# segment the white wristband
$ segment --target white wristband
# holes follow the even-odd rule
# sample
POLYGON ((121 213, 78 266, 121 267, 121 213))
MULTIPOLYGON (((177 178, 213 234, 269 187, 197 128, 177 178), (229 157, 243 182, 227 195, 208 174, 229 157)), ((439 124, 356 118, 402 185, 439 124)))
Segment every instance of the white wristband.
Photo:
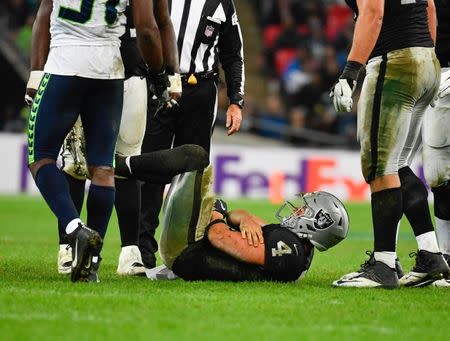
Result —
POLYGON ((26 88, 34 89, 37 90, 42 79, 44 75, 44 71, 40 70, 35 70, 30 72, 30 76, 26 86, 26 88))
POLYGON ((169 75, 168 78, 170 82, 170 86, 168 89, 169 93, 182 93, 182 88, 181 77, 179 73, 175 73, 174 75, 169 75))

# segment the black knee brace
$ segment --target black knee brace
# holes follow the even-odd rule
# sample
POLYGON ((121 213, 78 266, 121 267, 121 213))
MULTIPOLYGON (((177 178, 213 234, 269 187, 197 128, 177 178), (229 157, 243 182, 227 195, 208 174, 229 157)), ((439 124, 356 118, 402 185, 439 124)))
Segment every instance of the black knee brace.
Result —
POLYGON ((432 188, 432 190, 434 197, 434 213, 437 218, 444 220, 450 220, 450 181, 448 181, 443 185, 438 187, 432 188))

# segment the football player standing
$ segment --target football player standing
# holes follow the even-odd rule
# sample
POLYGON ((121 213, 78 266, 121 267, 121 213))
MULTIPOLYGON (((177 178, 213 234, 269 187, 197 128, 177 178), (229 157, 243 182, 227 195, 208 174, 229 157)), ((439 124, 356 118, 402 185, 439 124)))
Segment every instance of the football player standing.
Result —
MULTIPOLYGON (((437 19, 436 53, 441 65, 441 82, 437 96, 432 104, 426 110, 422 129, 423 145, 423 155, 424 175, 433 193, 434 199, 434 211, 436 227, 440 250, 450 266, 450 0, 435 0, 437 19)), ((434 280, 428 276, 427 267, 417 262, 414 268, 399 281, 402 285, 415 287, 430 284, 434 280)), ((450 280, 447 273, 446 278, 434 281, 433 285, 450 287, 450 280)))
MULTIPOLYGON (((88 280, 93 263, 99 262, 96 255, 102 244, 102 236, 106 230, 113 207, 115 196, 113 159, 122 113, 124 68, 119 49, 120 43, 119 38, 124 32, 124 26, 120 23, 128 0, 112 1, 100 0, 95 2, 88 0, 42 0, 33 29, 31 56, 31 73, 26 92, 26 100, 32 104, 28 130, 29 167, 37 186, 48 205, 64 226, 73 250, 71 281, 88 280), (79 116, 82 120, 86 139, 86 158, 92 181, 87 200, 87 226, 82 222, 71 198, 66 179, 56 165, 57 156, 64 139, 79 116)), ((159 74, 163 69, 163 56, 159 32, 152 10, 152 0, 133 0, 133 13, 139 48, 152 73, 159 74)))
POLYGON ((425 186, 409 167, 420 144, 420 133, 424 112, 438 90, 440 77, 440 67, 434 51, 434 43, 436 36, 436 14, 433 0, 345 0, 355 13, 356 22, 352 46, 345 69, 331 92, 336 111, 351 111, 353 102, 352 97, 361 69, 367 62, 366 73, 358 106, 358 136, 361 147, 361 160, 363 176, 370 186, 371 194, 372 219, 374 234, 374 251, 369 260, 357 271, 344 276, 332 284, 339 287, 372 287, 397 288, 400 284, 395 268, 396 258, 396 239, 399 220, 404 213, 415 231, 419 248, 415 264, 423 264, 427 277, 440 278, 442 272, 448 271, 448 266, 439 249, 430 216, 425 186))
MULTIPOLYGON (((148 76, 147 67, 137 46, 136 33, 130 6, 126 7, 125 14, 126 18, 125 33, 120 37, 121 43, 120 50, 125 70, 124 93, 122 116, 116 148, 116 166, 121 157, 130 157, 140 154, 146 125, 147 113, 147 85, 146 78, 148 78, 152 91, 157 93, 158 103, 173 105, 175 103, 168 100, 164 93, 168 91, 173 100, 178 99, 182 93, 180 78, 178 71, 178 51, 172 24, 169 14, 167 0, 154 0, 154 15, 159 29, 163 50, 166 73, 148 76), (171 82, 171 86, 167 88, 167 75, 171 82)), ((117 273, 121 275, 145 275, 145 270, 138 247, 138 240, 140 220, 140 183, 137 179, 118 176, 116 168, 115 184, 116 188, 115 206, 119 224, 122 248, 117 269, 117 273)), ((85 180, 89 177, 86 165, 85 154, 85 141, 81 122, 78 120, 75 126, 68 135, 64 143, 61 154, 62 158, 62 169, 69 185, 72 198, 78 211, 82 209, 85 191, 85 180)), ((58 222, 59 232, 58 273, 67 274, 71 272, 72 251, 67 242, 64 227, 58 222)))

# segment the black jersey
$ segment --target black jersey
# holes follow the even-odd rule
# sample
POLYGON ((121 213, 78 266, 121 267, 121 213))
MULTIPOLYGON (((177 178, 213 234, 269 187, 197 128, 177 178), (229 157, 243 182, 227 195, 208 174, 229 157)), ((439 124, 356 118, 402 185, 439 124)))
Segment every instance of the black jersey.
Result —
POLYGON ((133 18, 130 6, 126 6, 125 15, 127 20, 125 28, 126 28, 125 33, 121 37, 121 45, 120 50, 125 70, 125 78, 127 79, 133 76, 140 76, 145 77, 147 68, 145 63, 141 56, 140 52, 137 45, 136 35, 136 31, 134 25, 133 18))
POLYGON ((172 269, 176 275, 186 280, 208 280, 231 281, 278 281, 282 282, 295 281, 305 274, 310 267, 314 252, 314 248, 308 240, 300 238, 290 231, 277 224, 263 226, 265 254, 265 265, 261 266, 246 263, 236 259, 212 246, 206 238, 189 245, 174 261, 172 269))
MULTIPOLYGON (((370 58, 385 54, 391 51, 411 47, 433 47, 434 45, 429 31, 427 9, 428 0, 385 0, 383 21, 380 34, 370 58)), ((357 20, 358 14, 358 9, 356 0, 345 0, 349 6, 355 13, 355 20, 357 20)))
POLYGON ((436 53, 442 67, 450 67, 450 0, 435 0, 436 9, 437 13, 438 25, 437 30, 436 53))
POLYGON ((296 234, 285 228, 283 228, 278 224, 272 224, 263 227, 263 231, 265 250, 265 261, 264 270, 272 280, 281 281, 295 281, 305 274, 310 267, 314 252, 314 248, 308 240, 299 238, 296 234))

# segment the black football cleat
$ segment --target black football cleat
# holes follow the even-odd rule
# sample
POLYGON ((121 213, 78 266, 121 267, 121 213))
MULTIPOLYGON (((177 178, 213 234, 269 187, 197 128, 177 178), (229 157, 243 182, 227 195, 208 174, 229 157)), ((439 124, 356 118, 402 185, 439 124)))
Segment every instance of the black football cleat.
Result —
POLYGON ((395 265, 395 269, 399 280, 400 279, 404 276, 404 271, 402 266, 398 258, 396 258, 395 265))
POLYGON ((80 223, 78 227, 69 236, 71 241, 72 253, 72 263, 71 280, 72 282, 81 281, 87 281, 88 277, 90 274, 92 266, 92 259, 93 255, 98 254, 102 244, 102 240, 99 234, 95 231, 80 223))
POLYGON ((407 287, 423 287, 429 285, 443 277, 443 274, 448 274, 449 270, 449 266, 441 253, 434 253, 423 250, 420 250, 416 253, 414 252, 410 254, 410 257, 416 257, 416 261, 415 265, 410 272, 403 276, 400 281, 400 285, 407 287))
POLYGON ((89 274, 86 280, 88 282, 99 283, 100 281, 98 273, 100 264, 102 259, 101 257, 98 257, 97 262, 92 261, 92 266, 89 274))
POLYGON ((361 267, 359 271, 347 274, 340 278, 340 279, 333 282, 333 286, 338 287, 370 288, 382 288, 391 289, 398 288, 399 286, 397 263, 400 265, 400 263, 396 261, 396 269, 392 269, 385 263, 375 260, 372 252, 366 252, 370 257, 361 267))

